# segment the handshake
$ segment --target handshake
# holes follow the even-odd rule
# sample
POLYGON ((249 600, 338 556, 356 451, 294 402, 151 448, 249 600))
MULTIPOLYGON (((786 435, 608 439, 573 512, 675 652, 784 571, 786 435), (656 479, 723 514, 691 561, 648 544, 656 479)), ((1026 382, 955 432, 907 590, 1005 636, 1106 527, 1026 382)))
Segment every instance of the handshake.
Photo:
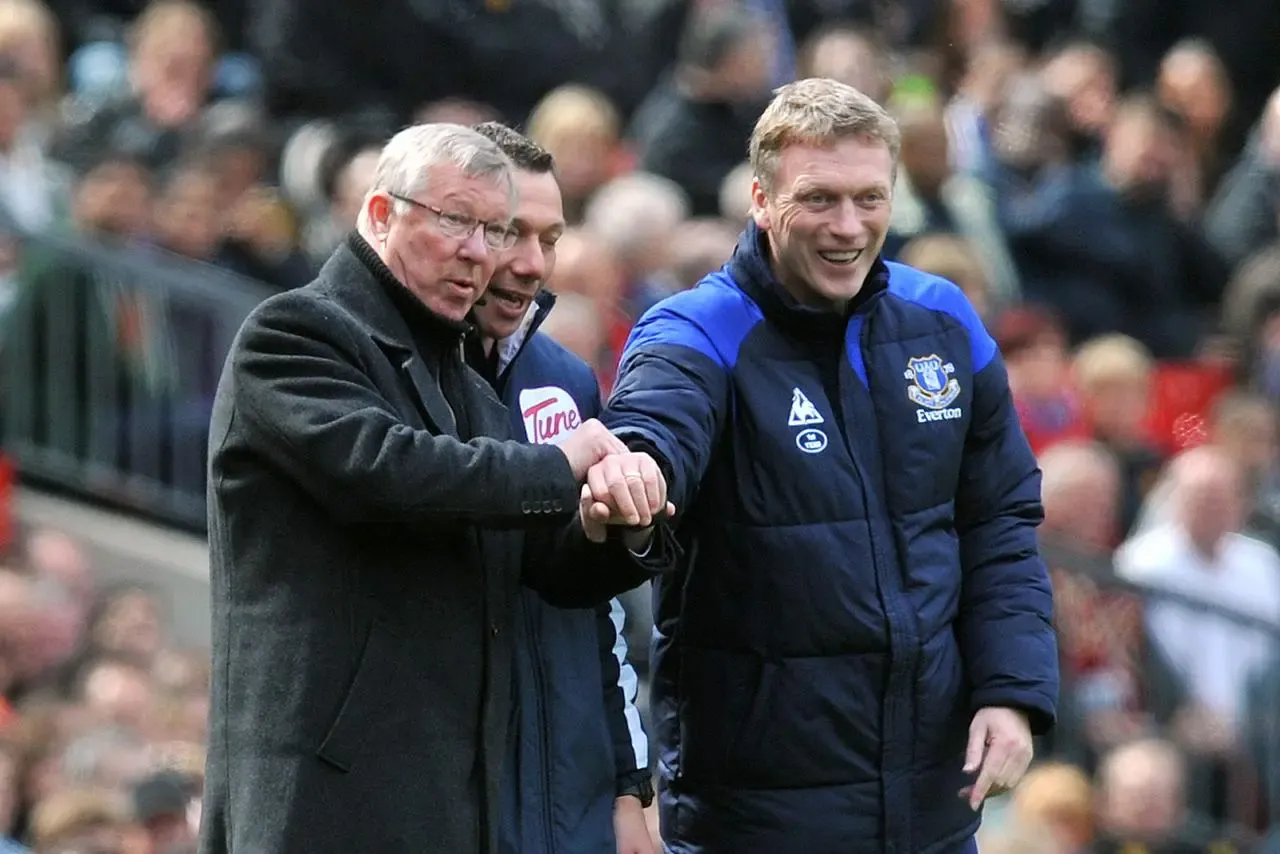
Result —
POLYGON ((655 517, 665 511, 670 516, 676 509, 667 499, 667 484, 658 466, 648 454, 631 451, 598 420, 589 418, 558 447, 566 456, 576 479, 582 483, 579 511, 585 535, 593 542, 604 542, 610 524, 636 529, 634 535, 627 539, 631 548, 646 547, 655 517))

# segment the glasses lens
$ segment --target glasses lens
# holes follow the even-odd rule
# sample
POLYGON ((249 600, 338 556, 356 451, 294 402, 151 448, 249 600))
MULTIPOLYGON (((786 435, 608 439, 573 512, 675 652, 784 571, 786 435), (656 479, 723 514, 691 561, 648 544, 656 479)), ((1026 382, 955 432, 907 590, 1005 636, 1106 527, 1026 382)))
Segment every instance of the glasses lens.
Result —
POLYGON ((449 237, 464 239, 474 232, 477 224, 473 219, 459 214, 445 213, 438 217, 440 230, 449 237))

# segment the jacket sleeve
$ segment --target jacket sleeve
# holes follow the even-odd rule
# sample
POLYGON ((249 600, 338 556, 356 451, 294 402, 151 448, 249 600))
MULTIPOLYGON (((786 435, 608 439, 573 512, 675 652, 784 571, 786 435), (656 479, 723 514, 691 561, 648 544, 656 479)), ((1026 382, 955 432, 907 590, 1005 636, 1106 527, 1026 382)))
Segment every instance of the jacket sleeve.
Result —
POLYGON ((975 339, 972 420, 966 440, 956 500, 956 528, 959 536, 963 576, 957 624, 958 643, 973 687, 973 710, 997 705, 1018 708, 1028 714, 1035 735, 1049 731, 1055 719, 1059 682, 1057 644, 1052 622, 1052 595, 1047 570, 1039 555, 1036 529, 1043 517, 1040 495, 1040 472, 1014 411, 1003 361, 975 315, 967 325, 975 339))
POLYGON ((669 499, 675 504, 677 516, 688 509, 707 466, 722 425, 729 392, 729 362, 710 335, 697 321, 662 303, 645 315, 632 331, 621 358, 618 377, 601 420, 632 448, 644 450, 654 456, 666 476, 669 499))
POLYGON ((230 418, 242 421, 256 449, 341 522, 412 525, 451 520, 496 524, 562 520, 577 509, 578 487, 566 457, 556 447, 480 438, 467 442, 413 428, 402 421, 362 368, 353 337, 341 320, 326 316, 321 305, 292 292, 267 300, 248 318, 232 352, 228 378, 234 408, 230 418), (552 511, 532 515, 532 507, 552 511))
POLYGON ((624 632, 626 614, 623 605, 615 598, 606 605, 598 607, 596 613, 599 632, 602 682, 605 710, 615 756, 617 793, 638 784, 648 777, 648 743, 635 702, 638 693, 639 681, 636 672, 627 660, 628 650, 624 632))
POLYGON ((580 518, 576 515, 570 523, 554 530, 532 529, 526 533, 525 540, 523 583, 535 591, 551 605, 562 608, 580 608, 593 607, 642 584, 653 577, 673 570, 682 552, 668 521, 660 521, 655 524, 653 538, 647 551, 640 555, 632 553, 613 530, 605 543, 597 544, 589 541, 582 530, 580 518))

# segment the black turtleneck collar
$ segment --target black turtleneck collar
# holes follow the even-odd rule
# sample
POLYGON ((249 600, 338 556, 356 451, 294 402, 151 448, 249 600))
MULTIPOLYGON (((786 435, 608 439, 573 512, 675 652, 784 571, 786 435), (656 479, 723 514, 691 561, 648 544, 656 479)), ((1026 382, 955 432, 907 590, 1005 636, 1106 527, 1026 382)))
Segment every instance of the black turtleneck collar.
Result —
POLYGON ((348 246, 385 292, 404 320, 420 349, 426 350, 457 345, 459 339, 473 331, 472 325, 464 321, 455 321, 442 316, 431 310, 399 280, 395 276, 365 239, 358 232, 352 231, 348 237, 348 246))
POLYGON ((747 295, 758 304, 767 318, 792 334, 803 337, 843 335, 850 317, 870 305, 887 290, 889 272, 881 257, 876 258, 859 293, 853 298, 843 312, 802 305, 781 285, 771 267, 767 233, 759 229, 753 220, 749 220, 729 263, 733 279, 747 295))

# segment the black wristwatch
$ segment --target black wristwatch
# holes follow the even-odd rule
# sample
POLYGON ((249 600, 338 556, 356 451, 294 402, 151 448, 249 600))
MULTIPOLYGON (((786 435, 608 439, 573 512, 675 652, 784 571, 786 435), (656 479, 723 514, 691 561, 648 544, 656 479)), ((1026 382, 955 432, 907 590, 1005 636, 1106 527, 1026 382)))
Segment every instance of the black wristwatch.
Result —
POLYGON ((651 779, 645 778, 636 783, 619 789, 617 793, 617 797, 629 796, 636 797, 644 808, 650 807, 655 797, 655 792, 651 779))

